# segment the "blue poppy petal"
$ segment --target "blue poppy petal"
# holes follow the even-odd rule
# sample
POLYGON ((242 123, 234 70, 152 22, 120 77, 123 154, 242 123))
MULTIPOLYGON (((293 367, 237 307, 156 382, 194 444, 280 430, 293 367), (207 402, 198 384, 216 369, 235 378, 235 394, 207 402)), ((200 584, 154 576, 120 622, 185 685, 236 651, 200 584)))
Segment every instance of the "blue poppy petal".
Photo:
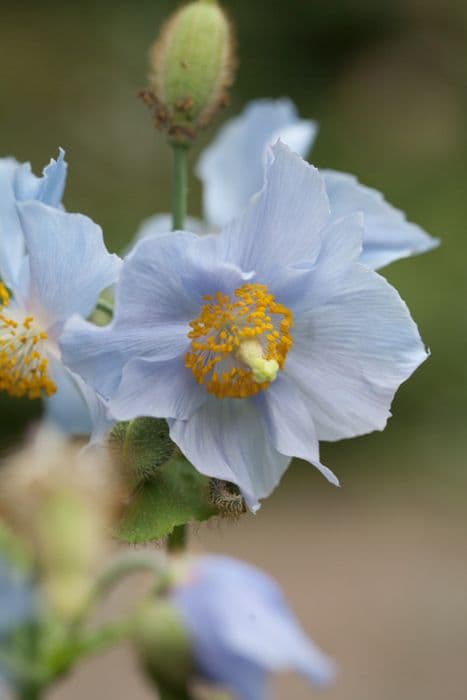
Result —
MULTIPOLYGON (((131 243, 123 250, 122 257, 127 257, 132 253, 137 243, 145 238, 155 235, 165 235, 172 231, 172 218, 171 214, 156 214, 142 221, 131 243)), ((203 221, 194 217, 186 217, 184 229, 192 233, 201 234, 207 233, 206 226, 203 221)))
POLYGON ((258 412, 250 401, 230 399, 217 400, 210 396, 204 405, 187 420, 169 420, 171 437, 187 458, 198 471, 209 476, 229 481, 237 485, 242 492, 247 503, 252 510, 257 509, 258 499, 268 496, 276 486, 290 461, 290 457, 279 454, 272 446, 258 412))
POLYGON ((383 429, 390 415, 390 404, 399 385, 409 377, 427 356, 417 328, 399 294, 381 277, 358 263, 330 285, 327 298, 321 287, 319 306, 296 317, 293 330, 294 344, 287 356, 284 373, 298 385, 308 402, 319 440, 336 440, 383 429))
POLYGON ((321 242, 321 233, 330 218, 329 205, 323 181, 317 170, 306 163, 279 141, 271 150, 273 158, 266 171, 266 177, 263 189, 251 202, 241 217, 227 226, 220 235, 225 257, 245 271, 254 270, 260 275, 266 276, 280 264, 289 265, 299 264, 305 260, 312 262, 319 253, 321 242))
POLYGON ((60 207, 66 183, 67 171, 68 166, 65 160, 65 151, 60 147, 57 160, 51 159, 50 163, 44 168, 42 177, 36 177, 32 172, 31 166, 28 162, 20 166, 16 172, 14 188, 17 201, 36 200, 53 207, 60 207))
POLYGON ((377 191, 360 184, 354 176, 330 170, 321 170, 326 186, 326 190, 330 201, 332 215, 334 219, 359 211, 364 214, 364 236, 361 260, 364 264, 374 269, 378 269, 398 259, 429 251, 439 245, 439 241, 429 235, 418 226, 407 221, 405 214, 385 201, 383 195, 377 191))
POLYGON ((108 398, 115 392, 120 382, 124 365, 132 358, 141 357, 155 358, 160 361, 178 356, 186 349, 188 341, 186 324, 168 323, 159 328, 154 327, 150 333, 146 328, 135 327, 119 329, 112 325, 100 328, 76 316, 68 321, 59 339, 64 363, 104 396, 108 398))
POLYGON ((263 418, 268 434, 275 449, 282 454, 303 459, 311 463, 318 468, 329 481, 335 485, 339 485, 339 481, 332 472, 320 462, 319 453, 319 444, 310 408, 297 386, 282 373, 268 388, 254 399, 257 404, 263 418))
POLYGON ((203 183, 204 215, 209 227, 213 229, 219 229, 236 217, 245 209, 251 197, 262 188, 266 158, 265 153, 268 145, 275 143, 279 138, 293 150, 303 156, 307 155, 317 133, 317 127, 314 122, 300 119, 292 102, 288 99, 272 100, 267 99, 250 102, 240 116, 227 122, 209 147, 203 151, 197 166, 197 173, 203 183))
POLYGON ((51 422, 67 434, 78 435, 89 435, 92 431, 92 421, 89 408, 76 377, 56 358, 49 358, 50 375, 57 388, 57 392, 44 400, 46 420, 51 422))
POLYGON ((16 208, 16 198, 14 192, 14 182, 17 170, 20 166, 18 162, 12 158, 0 159, 0 278, 11 288, 15 283, 21 266, 25 251, 24 240, 16 208))
POLYGON ((118 256, 109 254, 105 247, 101 228, 85 216, 78 214, 69 214, 37 202, 30 201, 18 204, 18 210, 22 224, 30 262, 30 287, 29 292, 31 304, 45 312, 51 323, 62 322, 74 313, 86 316, 91 313, 102 290, 112 284, 117 278, 121 263, 118 256))
POLYGON ((115 312, 114 317, 117 328, 140 326, 150 328, 159 323, 189 322, 198 311, 198 299, 193 299, 189 292, 185 290, 183 279, 185 270, 183 263, 188 248, 196 243, 198 237, 192 233, 176 232, 145 237, 137 244, 128 258, 124 261, 116 294, 115 312))
POLYGON ((136 358, 127 363, 123 369, 121 382, 117 390, 113 395, 109 405, 112 415, 119 420, 127 420, 140 416, 146 416, 184 419, 188 419, 207 399, 207 394, 204 388, 197 383, 191 371, 184 367, 183 356, 157 363, 141 358, 136 358))

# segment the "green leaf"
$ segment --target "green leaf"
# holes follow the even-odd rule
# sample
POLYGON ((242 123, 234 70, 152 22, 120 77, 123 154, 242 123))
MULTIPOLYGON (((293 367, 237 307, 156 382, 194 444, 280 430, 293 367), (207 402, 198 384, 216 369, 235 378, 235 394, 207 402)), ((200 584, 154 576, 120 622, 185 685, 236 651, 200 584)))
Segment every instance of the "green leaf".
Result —
POLYGON ((124 516, 116 534, 119 539, 129 543, 139 543, 158 540, 170 534, 176 526, 195 521, 199 523, 219 513, 209 500, 209 479, 199 473, 182 456, 177 456, 158 469, 152 480, 141 484, 124 516))

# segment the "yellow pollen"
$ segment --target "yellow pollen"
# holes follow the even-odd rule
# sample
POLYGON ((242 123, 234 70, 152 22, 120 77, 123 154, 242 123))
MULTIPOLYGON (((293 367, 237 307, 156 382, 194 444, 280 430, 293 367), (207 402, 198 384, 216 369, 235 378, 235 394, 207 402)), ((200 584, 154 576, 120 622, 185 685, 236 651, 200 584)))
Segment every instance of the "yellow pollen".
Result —
POLYGON ((6 391, 10 396, 19 397, 26 396, 31 399, 35 399, 45 395, 49 396, 56 392, 56 386, 47 374, 48 360, 42 356, 43 349, 43 343, 48 337, 46 333, 40 329, 32 316, 19 317, 18 311, 14 309, 7 309, 10 299, 10 295, 4 284, 0 282, 0 391, 6 391))
POLYGON ((289 309, 276 301, 266 285, 247 283, 236 289, 232 297, 218 292, 213 295, 206 295, 199 316, 190 323, 191 329, 187 336, 191 339, 191 347, 185 358, 185 364, 192 372, 198 383, 205 386, 206 390, 218 398, 244 398, 254 395, 267 388, 276 378, 283 366, 288 352, 293 343, 290 331, 293 324, 293 315, 289 309))

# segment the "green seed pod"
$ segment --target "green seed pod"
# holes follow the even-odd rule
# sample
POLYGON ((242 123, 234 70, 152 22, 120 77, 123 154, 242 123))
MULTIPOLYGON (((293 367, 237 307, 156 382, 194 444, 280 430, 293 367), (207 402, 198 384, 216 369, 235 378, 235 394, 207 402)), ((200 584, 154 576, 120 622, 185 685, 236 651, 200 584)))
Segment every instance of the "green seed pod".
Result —
POLYGON ((168 426, 166 420, 147 417, 141 417, 128 422, 118 423, 113 429, 109 437, 109 444, 117 460, 121 465, 125 475, 128 479, 136 484, 149 480, 154 476, 158 469, 170 459, 175 452, 176 446, 170 439, 168 426))
POLYGON ((143 605, 137 619, 134 630, 134 641, 148 676, 154 680, 156 685, 172 690, 167 695, 171 697, 187 697, 183 692, 193 673, 191 646, 188 636, 178 612, 170 602, 161 599, 157 599, 143 605))
POLYGON ((226 89, 232 84, 235 65, 232 29, 224 13, 215 0, 198 0, 184 6, 172 15, 162 29, 159 37, 150 50, 149 92, 144 94, 144 99, 154 108, 157 126, 167 131, 171 139, 179 143, 185 143, 195 138, 200 129, 208 125, 217 111, 227 100, 226 89))

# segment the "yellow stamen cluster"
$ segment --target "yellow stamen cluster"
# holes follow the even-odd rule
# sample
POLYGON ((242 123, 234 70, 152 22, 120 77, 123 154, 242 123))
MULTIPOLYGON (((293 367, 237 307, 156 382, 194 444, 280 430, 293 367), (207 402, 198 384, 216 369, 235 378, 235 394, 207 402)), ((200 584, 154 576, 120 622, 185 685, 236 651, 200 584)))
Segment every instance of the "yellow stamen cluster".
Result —
POLYGON ((292 312, 286 307, 276 302, 266 285, 247 283, 236 289, 232 297, 219 292, 204 297, 205 302, 198 317, 190 323, 191 330, 187 336, 192 339, 190 351, 185 355, 185 366, 190 369, 199 384, 204 384, 207 391, 219 398, 244 398, 254 395, 267 388, 284 364, 288 352, 293 343, 290 331, 293 324, 292 312))
POLYGON ((56 384, 47 376, 48 360, 43 355, 43 345, 47 338, 47 334, 40 329, 32 316, 23 316, 12 310, 7 315, 6 310, 10 300, 10 296, 5 286, 0 281, 0 391, 6 391, 10 396, 19 397, 26 396, 31 399, 39 398, 43 395, 49 396, 56 392, 56 384))

